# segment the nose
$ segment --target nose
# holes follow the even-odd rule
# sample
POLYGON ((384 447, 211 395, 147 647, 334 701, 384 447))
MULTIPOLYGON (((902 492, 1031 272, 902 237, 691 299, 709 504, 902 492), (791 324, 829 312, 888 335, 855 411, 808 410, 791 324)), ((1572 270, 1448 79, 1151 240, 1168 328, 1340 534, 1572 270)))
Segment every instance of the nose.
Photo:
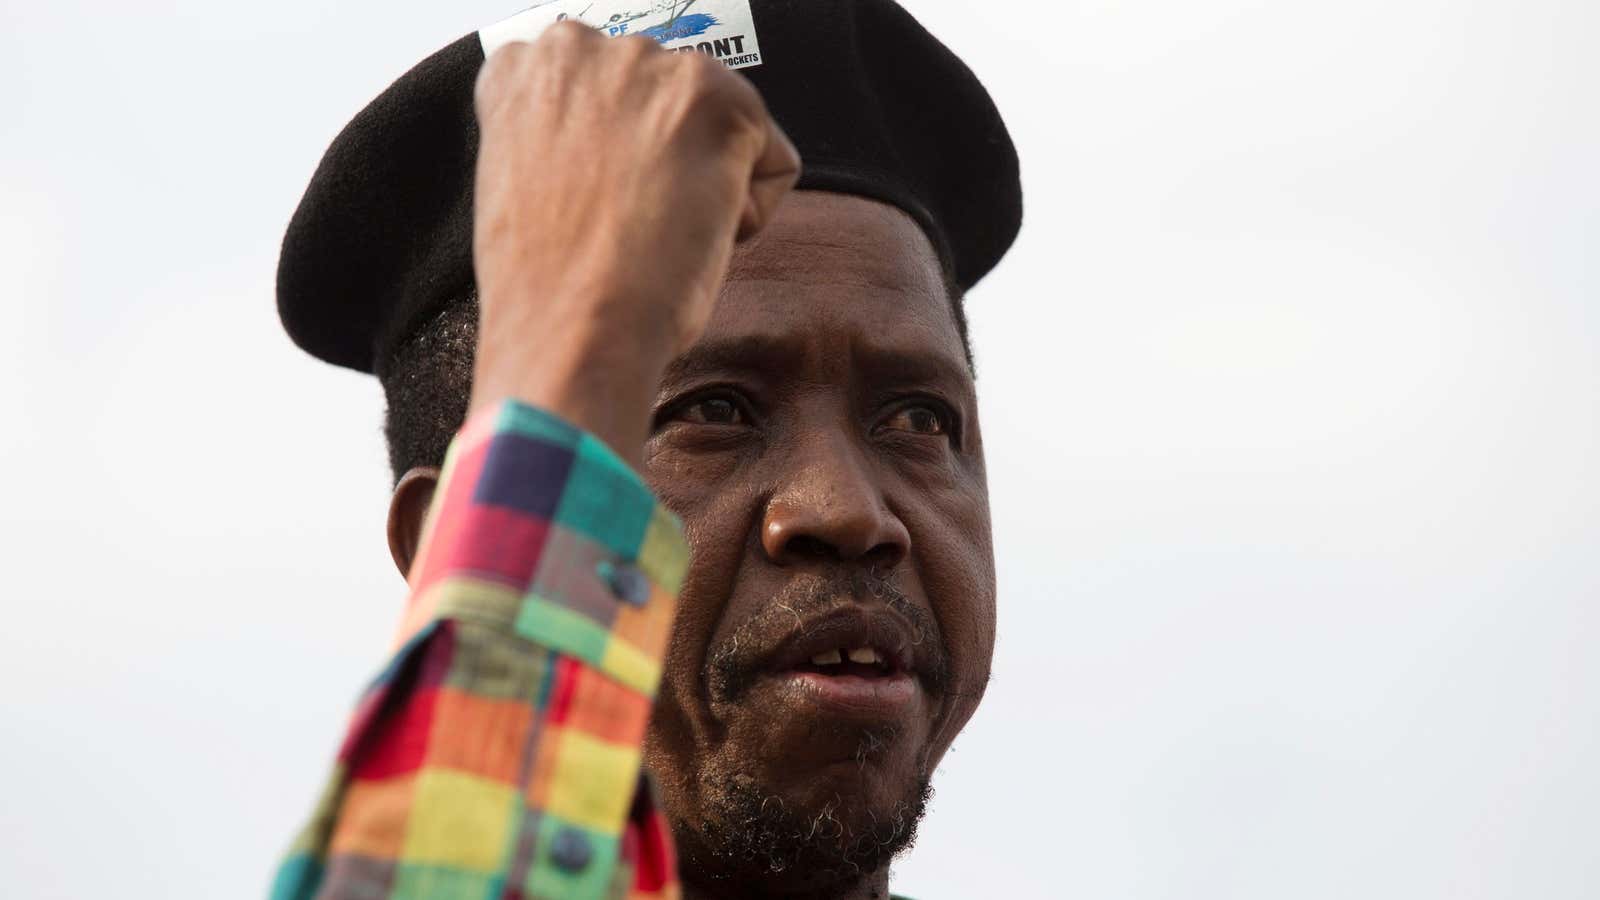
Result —
POLYGON ((867 563, 888 570, 898 565, 910 551, 910 537, 902 521, 888 507, 866 459, 845 434, 824 435, 795 449, 792 466, 768 500, 763 517, 761 539, 765 553, 775 564, 787 566, 819 561, 850 561, 867 563))

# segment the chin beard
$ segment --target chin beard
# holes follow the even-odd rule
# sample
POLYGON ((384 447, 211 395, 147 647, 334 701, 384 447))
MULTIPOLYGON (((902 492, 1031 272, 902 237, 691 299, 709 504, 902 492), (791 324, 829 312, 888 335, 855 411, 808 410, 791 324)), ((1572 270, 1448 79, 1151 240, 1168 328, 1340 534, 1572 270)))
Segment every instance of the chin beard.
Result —
POLYGON ((931 781, 924 772, 908 788, 904 797, 887 810, 868 808, 859 796, 838 795, 819 808, 801 808, 764 789, 748 775, 737 775, 703 784, 704 816, 699 823, 673 822, 685 881, 716 895, 822 900, 834 897, 885 868, 894 856, 913 845, 916 828, 932 796, 931 781))

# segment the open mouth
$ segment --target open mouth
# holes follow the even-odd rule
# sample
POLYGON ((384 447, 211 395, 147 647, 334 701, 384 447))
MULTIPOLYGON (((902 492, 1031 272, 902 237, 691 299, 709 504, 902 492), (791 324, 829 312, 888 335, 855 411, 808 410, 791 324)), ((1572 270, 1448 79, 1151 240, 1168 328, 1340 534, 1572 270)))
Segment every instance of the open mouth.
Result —
POLYGON ((769 657, 765 669, 787 697, 805 710, 831 718, 890 720, 904 716, 921 689, 917 683, 915 647, 910 628, 897 616, 884 609, 852 605, 799 625, 769 657))
POLYGON ((894 674, 897 670, 889 657, 875 647, 863 646, 850 649, 837 648, 816 654, 807 662, 796 667, 795 671, 809 672, 830 677, 882 678, 894 674))

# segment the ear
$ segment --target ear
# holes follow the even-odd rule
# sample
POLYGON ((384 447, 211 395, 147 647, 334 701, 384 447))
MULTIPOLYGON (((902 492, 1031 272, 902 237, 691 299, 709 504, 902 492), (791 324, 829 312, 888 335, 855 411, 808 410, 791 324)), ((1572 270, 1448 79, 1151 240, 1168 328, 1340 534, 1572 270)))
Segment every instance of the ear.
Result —
POLYGON ((438 483, 440 471, 437 467, 414 467, 406 473, 395 487, 388 513, 387 534, 391 555, 402 577, 407 577, 418 550, 423 533, 427 514, 438 483))

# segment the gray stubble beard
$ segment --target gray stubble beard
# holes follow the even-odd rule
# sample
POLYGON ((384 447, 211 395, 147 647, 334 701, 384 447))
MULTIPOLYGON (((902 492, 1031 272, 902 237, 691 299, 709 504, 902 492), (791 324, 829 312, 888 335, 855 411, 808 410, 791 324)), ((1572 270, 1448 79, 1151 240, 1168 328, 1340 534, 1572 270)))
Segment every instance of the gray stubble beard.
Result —
MULTIPOLYGON (((894 857, 913 845, 917 827, 932 797, 931 777, 924 771, 908 788, 907 794, 883 817, 854 798, 838 795, 819 810, 797 810, 745 773, 702 779, 706 817, 697 825, 680 824, 675 828, 684 857, 686 881, 724 890, 738 886, 743 897, 769 896, 803 900, 824 900, 838 896, 886 868, 894 857)), ((885 738, 868 734, 858 755, 863 762, 885 738)))

